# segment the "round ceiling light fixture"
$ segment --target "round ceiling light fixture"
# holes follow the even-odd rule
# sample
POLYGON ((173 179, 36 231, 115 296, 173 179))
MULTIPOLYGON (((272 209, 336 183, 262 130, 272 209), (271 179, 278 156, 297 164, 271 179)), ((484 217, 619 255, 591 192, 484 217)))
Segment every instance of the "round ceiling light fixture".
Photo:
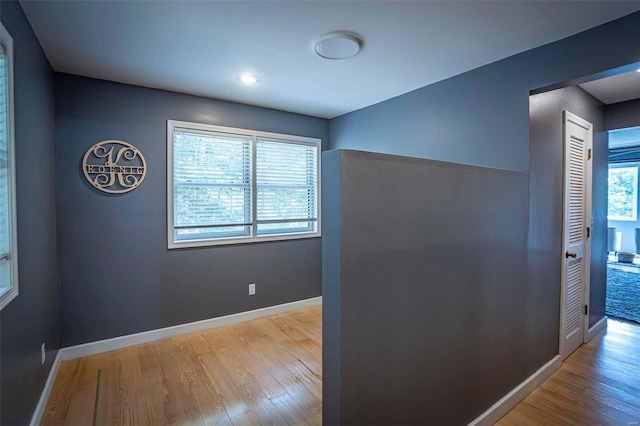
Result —
POLYGON ((242 83, 246 85, 251 85, 256 84, 259 80, 259 78, 255 75, 251 73, 243 73, 239 75, 238 76, 238 80, 242 83))
POLYGON ((334 60, 350 58, 356 55, 360 50, 362 45, 362 41, 359 37, 352 33, 340 31, 327 34, 317 39, 314 44, 314 51, 321 57, 334 60))

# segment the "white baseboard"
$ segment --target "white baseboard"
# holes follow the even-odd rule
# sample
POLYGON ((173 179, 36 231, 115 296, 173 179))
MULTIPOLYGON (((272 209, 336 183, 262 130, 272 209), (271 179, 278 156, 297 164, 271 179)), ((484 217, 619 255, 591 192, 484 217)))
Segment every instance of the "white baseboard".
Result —
POLYGON ((481 415, 471 422, 469 426, 478 426, 493 425, 535 389, 539 386, 555 372, 558 370, 562 362, 559 354, 553 358, 523 382, 502 398, 481 415))
POLYGON ((32 416, 29 426, 37 426, 41 423, 48 401, 50 395, 61 363, 61 355, 60 350, 57 353, 51 368, 40 398, 32 416))
POLYGON ((138 333, 104 340, 63 348, 59 352, 62 361, 69 360, 141 344, 201 331, 230 325, 310 307, 322 304, 322 296, 317 297, 254 310, 175 326, 138 333))
POLYGON ((605 316, 601 319, 588 330, 588 337, 587 335, 588 340, 586 341, 590 341, 595 337, 601 332, 607 328, 607 320, 608 318, 609 317, 605 316))
POLYGON ((283 304, 230 315, 139 333, 60 349, 55 358, 40 398, 30 422, 30 426, 36 426, 41 423, 61 362, 77 358, 114 350, 200 331, 221 327, 297 310, 322 304, 322 296, 283 304))

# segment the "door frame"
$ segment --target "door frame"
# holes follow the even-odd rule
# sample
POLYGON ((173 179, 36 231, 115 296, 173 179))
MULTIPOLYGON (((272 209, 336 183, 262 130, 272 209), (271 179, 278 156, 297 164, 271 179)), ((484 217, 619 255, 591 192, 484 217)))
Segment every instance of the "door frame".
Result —
POLYGON ((591 238, 593 227, 592 204, 592 195, 593 189, 592 185, 593 143, 593 124, 572 113, 564 109, 562 117, 562 127, 563 131, 562 138, 563 162, 562 197, 562 211, 561 274, 560 314, 559 345, 559 354, 563 357, 564 349, 564 320, 565 322, 564 313, 566 282, 566 264, 565 253, 567 249, 565 246, 566 207, 567 209, 566 179, 567 157, 566 159, 567 120, 575 124, 586 129, 588 134, 587 139, 587 149, 590 154, 586 163, 586 180, 585 184, 586 194, 585 206, 586 210, 586 225, 590 230, 585 242, 583 261, 584 267, 584 285, 583 302, 586 307, 586 313, 583 313, 583 343, 588 342, 589 328, 590 295, 591 238))

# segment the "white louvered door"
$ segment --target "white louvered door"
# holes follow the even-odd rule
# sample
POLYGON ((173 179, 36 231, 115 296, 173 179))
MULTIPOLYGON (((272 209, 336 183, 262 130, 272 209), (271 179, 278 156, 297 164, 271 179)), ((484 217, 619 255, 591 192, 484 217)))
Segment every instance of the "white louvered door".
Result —
POLYGON ((560 354, 563 360, 584 342, 587 315, 586 310, 589 273, 589 236, 591 224, 590 192, 591 188, 590 172, 592 136, 592 125, 569 112, 565 112, 564 121, 564 165, 565 169, 564 186, 564 217, 562 298, 560 354))

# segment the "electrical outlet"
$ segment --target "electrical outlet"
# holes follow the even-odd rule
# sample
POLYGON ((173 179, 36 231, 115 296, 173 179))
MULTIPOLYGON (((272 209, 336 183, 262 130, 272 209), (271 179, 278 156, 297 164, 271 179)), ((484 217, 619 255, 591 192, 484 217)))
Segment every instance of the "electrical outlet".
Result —
POLYGON ((256 290, 255 286, 257 285, 254 283, 250 284, 249 285, 249 295, 255 295, 256 290))
POLYGON ((46 353, 45 343, 42 343, 41 348, 41 364, 43 365, 45 363, 46 353))

